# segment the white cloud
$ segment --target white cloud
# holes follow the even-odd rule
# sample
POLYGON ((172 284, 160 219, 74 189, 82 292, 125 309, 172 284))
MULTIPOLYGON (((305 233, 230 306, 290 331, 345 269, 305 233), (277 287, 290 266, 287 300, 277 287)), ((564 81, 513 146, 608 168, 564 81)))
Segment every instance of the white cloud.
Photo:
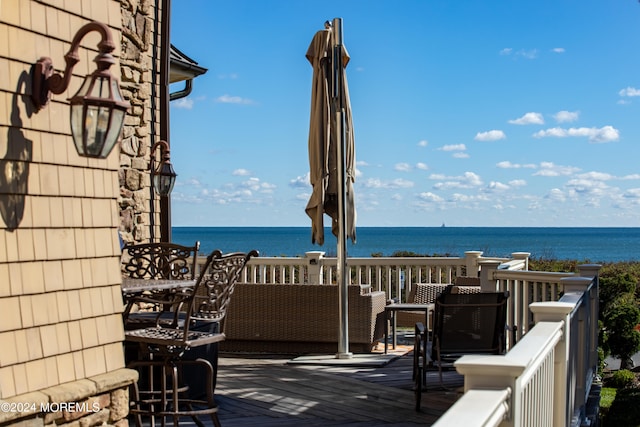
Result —
POLYGON ((509 120, 508 123, 513 124, 519 125, 540 124, 544 124, 544 120, 542 114, 534 112, 528 112, 521 117, 513 120, 509 120))
POLYGON ((395 179, 391 181, 383 181, 379 179, 375 178, 370 178, 360 183, 364 188, 381 189, 389 189, 406 188, 410 188, 414 186, 414 182, 412 181, 401 179, 395 179))
POLYGON ((639 180, 640 178, 640 174, 629 174, 631 175, 627 175, 620 177, 620 179, 625 180, 639 180))
POLYGON ((549 177, 564 176, 571 175, 577 173, 580 169, 576 167, 556 165, 551 162, 541 162, 539 171, 533 174, 535 176, 544 176, 549 177))
POLYGON ((498 163, 497 162, 496 167, 503 169, 511 169, 528 168, 535 169, 537 166, 534 164, 519 164, 513 163, 509 161, 502 161, 498 163))
POLYGON ((633 97, 640 96, 640 89, 637 89, 633 87, 628 87, 619 91, 619 95, 625 97, 633 97))
POLYGON ((462 151, 466 150, 466 148, 465 144, 448 144, 450 145, 445 145, 442 147, 437 150, 446 151, 462 151))
POLYGON ((252 192, 270 193, 277 187, 273 184, 270 184, 265 182, 261 182, 259 178, 252 177, 236 186, 239 192, 248 195, 252 192))
POLYGON ((417 145, 421 147, 424 147, 428 146, 428 141, 426 140, 423 140, 419 141, 417 145))
POLYGON ((182 109, 187 109, 189 110, 193 108, 194 100, 186 96, 186 98, 181 98, 172 102, 170 106, 182 109))
POLYGON ((308 171, 305 175, 299 176, 289 181, 289 186, 295 188, 303 188, 307 189, 310 185, 310 174, 308 171))
POLYGON ((499 191, 504 191, 509 189, 510 187, 507 185, 503 183, 497 181, 493 181, 491 182, 490 182, 487 188, 488 190, 499 191))
POLYGON ((635 199, 639 201, 640 201, 640 188, 632 188, 634 189, 629 189, 624 192, 622 196, 627 199, 635 199))
POLYGON ((428 202, 439 203, 444 201, 445 200, 441 197, 431 192, 423 192, 418 195, 418 198, 423 201, 428 202))
POLYGON ((419 170, 427 170, 429 169, 427 164, 420 162, 418 162, 415 167, 419 170))
POLYGON ((501 130, 489 130, 491 131, 482 132, 478 132, 474 138, 475 140, 482 141, 493 141, 503 139, 507 138, 506 137, 505 133, 501 130))
POLYGON ((575 192, 579 194, 589 194, 604 195, 608 186, 601 181, 597 180, 583 179, 572 179, 567 182, 565 186, 575 192))
POLYGON ((449 177, 438 174, 432 174, 429 178, 433 180, 441 180, 445 181, 434 184, 433 188, 440 190, 455 188, 467 189, 479 187, 483 184, 482 180, 479 175, 472 172, 466 172, 461 176, 449 177))
POLYGON ((401 179, 395 179, 390 182, 388 189, 389 188, 410 188, 414 186, 414 182, 412 181, 401 179))
POLYGON ((578 178, 585 179, 601 181, 605 181, 610 180, 614 178, 611 174, 601 172, 597 172, 593 171, 589 172, 578 175, 578 178))
POLYGON ((241 104, 247 105, 252 104, 255 102, 247 98, 243 98, 238 96, 231 96, 226 94, 216 98, 216 102, 220 103, 241 104))
POLYGON ((411 170, 411 166, 407 163, 398 163, 394 166, 394 170, 402 172, 408 172, 411 170))
POLYGON ((555 120, 559 123, 572 122, 576 121, 579 117, 579 113, 578 111, 572 112, 564 110, 560 111, 553 116, 555 120))
POLYGON ((454 193, 449 199, 450 201, 468 204, 474 202, 483 201, 487 201, 489 200, 487 196, 482 194, 476 195, 469 195, 458 193, 454 193))
POLYGON ((517 54, 515 55, 523 57, 527 59, 533 59, 537 58, 538 54, 538 49, 532 49, 528 50, 524 49, 521 49, 515 53, 517 54))
POLYGON ((199 195, 196 200, 191 196, 182 195, 181 200, 190 203, 194 203, 206 200, 219 205, 242 204, 262 204, 269 203, 273 195, 276 185, 264 182, 257 178, 249 178, 248 180, 238 183, 226 183, 219 189, 204 188, 199 191, 199 195))
POLYGON ((551 51, 555 53, 562 54, 560 53, 565 53, 565 48, 559 47, 555 48, 554 47, 551 51))
POLYGON ((232 173, 232 175, 237 176, 247 176, 251 175, 250 171, 240 168, 235 170, 232 173))
POLYGON ((468 158, 470 157, 468 153, 464 152, 456 152, 451 156, 454 158, 468 158))
POLYGON ((566 196, 563 191, 557 188, 552 188, 549 192, 545 197, 546 198, 555 201, 562 202, 566 201, 566 196))
POLYGON ((442 174, 431 174, 429 177, 429 179, 434 180, 438 180, 453 179, 452 177, 448 177, 442 174))
POLYGON ((538 54, 538 49, 520 49, 516 51, 512 48, 505 48, 499 51, 500 55, 508 56, 513 55, 516 57, 522 57, 526 59, 533 59, 537 58, 538 54))
POLYGON ((522 187, 527 185, 526 181, 522 179, 518 179, 514 180, 510 180, 508 184, 512 187, 522 187))
POLYGON ((534 138, 553 137, 563 138, 568 137, 588 137, 590 143, 602 143, 616 141, 619 139, 619 131, 611 126, 608 125, 601 128, 588 128, 584 127, 578 128, 570 128, 568 129, 557 127, 539 131, 533 134, 534 138))

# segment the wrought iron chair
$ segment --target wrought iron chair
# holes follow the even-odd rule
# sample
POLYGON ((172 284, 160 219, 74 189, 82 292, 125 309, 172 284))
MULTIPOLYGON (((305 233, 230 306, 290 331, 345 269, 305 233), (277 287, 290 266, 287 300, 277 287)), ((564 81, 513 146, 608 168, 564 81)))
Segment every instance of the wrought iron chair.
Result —
POLYGON ((123 248, 123 264, 122 269, 124 274, 134 278, 149 279, 195 279, 196 275, 196 260, 199 250, 200 242, 196 241, 194 246, 185 246, 173 243, 164 242, 127 245, 123 248))
MULTIPOLYGON (((258 252, 223 254, 218 249, 209 255, 194 286, 175 293, 170 302, 171 310, 180 312, 181 320, 178 325, 163 323, 158 319, 155 326, 125 331, 125 342, 140 344, 146 351, 148 357, 144 360, 138 360, 130 363, 128 367, 140 370, 141 380, 133 385, 131 414, 135 416, 136 424, 141 427, 143 415, 161 418, 164 425, 166 417, 173 417, 173 425, 178 426, 180 417, 190 416, 200 427, 203 423, 198 419, 198 415, 210 415, 215 427, 220 426, 217 414, 218 407, 214 399, 214 390, 217 373, 217 359, 212 361, 202 358, 190 357, 190 353, 199 348, 217 343, 224 340, 225 336, 222 331, 213 332, 194 329, 201 305, 200 301, 201 289, 210 290, 206 298, 211 315, 210 319, 220 322, 224 319, 229 301, 236 283, 247 261, 258 252), (205 381, 204 398, 194 398, 189 392, 190 384, 186 382, 183 373, 185 367, 201 369, 198 376, 205 381), (155 389, 158 382, 160 389, 155 389)), ((165 304, 165 299, 159 302, 165 304)))
MULTIPOLYGON (((196 265, 200 242, 196 241, 194 246, 187 246, 165 242, 128 245, 123 248, 122 265, 122 271, 125 276, 136 279, 150 279, 194 280, 196 276, 196 265)), ((152 326, 159 318, 164 322, 177 322, 178 319, 169 314, 166 309, 171 306, 171 299, 175 297, 172 292, 156 292, 152 294, 141 294, 125 295, 126 306, 123 312, 123 318, 125 329, 140 328, 144 326, 152 326), (133 312, 133 308, 151 304, 151 310, 133 312)))
POLYGON ((442 293, 435 301, 432 338, 431 343, 431 358, 428 357, 428 332, 421 322, 417 323, 415 327, 414 356, 414 373, 416 405, 416 410, 420 410, 421 394, 426 385, 426 372, 428 365, 437 365, 439 372, 440 385, 444 387, 442 372, 445 364, 450 363, 466 354, 502 354, 505 349, 504 343, 508 292, 493 292, 489 293, 442 293))
MULTIPOLYGON (((193 323, 192 330, 211 333, 225 332, 224 326, 226 318, 226 314, 235 285, 245 264, 250 258, 259 256, 258 251, 252 250, 248 254, 240 253, 235 253, 224 255, 225 260, 217 264, 215 259, 209 270, 209 275, 196 292, 191 319, 193 323), (229 267, 235 264, 235 268, 221 268, 225 263, 229 267)), ((205 383, 204 379, 188 367, 185 371, 185 376, 190 376, 190 397, 199 398, 206 394, 207 389, 215 390, 217 376, 214 375, 212 386, 205 383)), ((217 372, 218 350, 218 343, 213 343, 192 350, 188 356, 192 359, 203 358, 211 362, 215 372, 217 372)))

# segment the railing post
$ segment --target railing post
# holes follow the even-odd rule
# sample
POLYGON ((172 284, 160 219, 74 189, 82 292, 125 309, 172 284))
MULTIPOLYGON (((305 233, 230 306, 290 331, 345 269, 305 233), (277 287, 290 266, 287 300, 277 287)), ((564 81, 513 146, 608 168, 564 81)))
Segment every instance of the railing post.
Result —
POLYGON ((597 277, 599 276, 599 272, 602 266, 603 265, 597 264, 582 264, 577 266, 577 269, 579 276, 584 277, 597 277))
POLYGON ((511 359, 507 356, 493 355, 466 355, 454 362, 454 365, 458 373, 464 376, 464 390, 465 394, 472 390, 508 390, 510 395, 508 403, 508 415, 499 425, 502 427, 520 427, 515 421, 514 415, 519 410, 515 407, 519 405, 519 400, 515 394, 517 390, 517 381, 528 366, 520 360, 511 359))
POLYGON ((531 254, 532 253, 526 252, 513 252, 511 255, 514 260, 523 260, 524 262, 524 266, 523 270, 528 271, 528 266, 529 268, 528 261, 531 254))
POLYGON ((480 269, 481 292, 496 292, 497 288, 496 283, 496 279, 494 278, 494 274, 501 263, 500 261, 490 260, 479 261, 480 269))
POLYGON ((308 284, 316 285, 322 284, 322 270, 323 268, 321 260, 326 252, 320 251, 310 251, 305 253, 305 257, 307 261, 308 284))
POLYGON ((593 278, 592 277, 578 276, 573 276, 571 277, 565 277, 560 280, 565 294, 572 292, 579 293, 585 293, 592 282, 593 278))
POLYGON ((465 256, 466 276, 471 277, 477 277, 480 271, 479 260, 483 253, 482 251, 464 251, 465 256))
MULTIPOLYGON (((563 334, 555 349, 554 356, 554 387, 553 412, 554 426, 568 426, 573 412, 570 408, 573 404, 569 405, 568 398, 567 379, 570 371, 569 367, 570 357, 570 315, 576 304, 565 302, 540 302, 530 304, 530 309, 534 317, 534 323, 543 322, 563 322, 563 334)), ((573 396, 573 390, 570 394, 573 396)))

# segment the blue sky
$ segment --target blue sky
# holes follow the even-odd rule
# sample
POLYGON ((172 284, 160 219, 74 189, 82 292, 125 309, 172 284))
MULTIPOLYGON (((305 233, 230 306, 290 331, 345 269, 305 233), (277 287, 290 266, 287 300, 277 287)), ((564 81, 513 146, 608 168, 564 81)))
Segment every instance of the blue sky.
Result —
POLYGON ((327 19, 343 18, 344 42, 351 57, 347 70, 356 142, 357 176, 355 186, 358 226, 490 226, 640 226, 640 3, 634 0, 596 1, 413 1, 191 0, 172 2, 171 42, 209 71, 195 80, 191 96, 171 103, 172 162, 179 176, 171 198, 173 226, 310 226, 304 209, 310 194, 307 146, 312 70, 305 57, 311 39, 327 19))

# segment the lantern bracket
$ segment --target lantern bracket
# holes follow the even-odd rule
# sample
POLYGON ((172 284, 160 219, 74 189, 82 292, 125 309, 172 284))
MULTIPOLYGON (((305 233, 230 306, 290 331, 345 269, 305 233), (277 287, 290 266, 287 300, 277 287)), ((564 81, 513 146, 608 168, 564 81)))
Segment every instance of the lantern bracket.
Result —
POLYGON ((85 35, 92 31, 98 31, 101 35, 101 40, 98 45, 99 53, 95 60, 98 70, 102 72, 108 72, 109 67, 116 62, 111 54, 115 48, 115 45, 109 29, 105 24, 95 21, 86 24, 78 30, 73 39, 70 49, 65 56, 66 67, 62 75, 59 73, 54 73, 53 63, 50 57, 41 57, 34 65, 32 87, 32 98, 36 111, 41 109, 46 106, 51 97, 51 93, 59 94, 65 91, 68 87, 71 77, 73 68, 80 60, 78 52, 81 41, 85 35))

